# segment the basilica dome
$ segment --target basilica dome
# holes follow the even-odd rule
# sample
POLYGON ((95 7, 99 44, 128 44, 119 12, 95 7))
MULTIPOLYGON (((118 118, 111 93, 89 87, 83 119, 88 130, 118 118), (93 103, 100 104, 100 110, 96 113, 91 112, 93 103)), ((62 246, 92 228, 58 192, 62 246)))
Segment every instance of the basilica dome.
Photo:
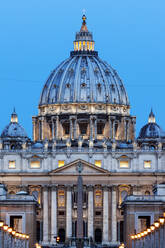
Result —
POLYGON ((151 112, 149 116, 148 123, 149 124, 147 124, 141 128, 138 139, 150 139, 161 138, 165 137, 165 133, 156 122, 155 119, 155 114, 154 116, 152 109, 151 112))
POLYGON ((88 31, 86 24, 86 18, 84 14, 82 26, 80 32, 76 33, 76 38, 74 42, 74 51, 71 52, 70 57, 62 62, 56 69, 52 71, 46 82, 42 91, 39 106, 47 105, 51 104, 74 103, 81 103, 85 102, 90 103, 105 103, 114 104, 125 105, 129 106, 129 102, 127 94, 122 81, 115 70, 106 62, 100 59, 97 52, 94 49, 94 43, 92 33, 88 31))
POLYGON ((3 131, 2 130, 1 138, 28 138, 28 137, 25 130, 18 122, 18 118, 16 113, 15 110, 14 111, 11 116, 11 120, 9 124, 5 127, 3 131))

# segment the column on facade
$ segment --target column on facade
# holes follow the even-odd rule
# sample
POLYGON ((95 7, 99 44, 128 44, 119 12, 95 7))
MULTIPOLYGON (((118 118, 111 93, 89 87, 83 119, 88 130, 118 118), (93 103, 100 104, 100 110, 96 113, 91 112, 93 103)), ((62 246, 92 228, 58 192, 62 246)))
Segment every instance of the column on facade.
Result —
POLYGON ((48 212, 49 208, 48 207, 48 188, 49 187, 45 186, 43 188, 43 241, 44 243, 48 243, 48 228, 49 224, 48 215, 49 217, 48 212))
POLYGON ((114 244, 117 240, 117 213, 116 209, 117 205, 116 188, 116 186, 112 186, 112 195, 111 199, 112 203, 112 215, 111 230, 112 232, 111 237, 112 237, 111 239, 114 244))
POLYGON ((59 126, 59 116, 57 114, 55 124, 55 139, 58 139, 59 135, 58 137, 59 133, 58 134, 59 126))
POLYGON ((109 199, 108 194, 109 196, 108 187, 104 186, 103 191, 103 243, 105 244, 109 242, 109 209, 108 205, 109 199))
POLYGON ((74 122, 73 135, 74 139, 76 139, 77 135, 76 130, 77 132, 77 120, 78 119, 74 118, 74 122))
POLYGON ((112 133, 112 138, 115 139, 115 120, 113 120, 113 125, 112 123, 113 128, 112 133))
POLYGON ((109 138, 112 139, 112 121, 110 116, 108 117, 109 119, 109 138))
POLYGON ((93 140, 93 116, 90 116, 90 140, 93 140))
POLYGON ((94 126, 95 134, 94 135, 96 141, 97 138, 97 117, 95 117, 94 122, 94 126))
POLYGON ((72 135, 73 133, 73 120, 71 116, 70 118, 70 139, 74 138, 73 137, 72 135))
POLYGON ((132 128, 133 132, 132 133, 133 137, 133 141, 135 139, 136 133, 135 135, 136 131, 136 126, 135 128, 136 123, 136 119, 134 117, 132 120, 132 128))
POLYGON ((54 119, 53 117, 51 121, 52 129, 52 139, 54 139, 55 135, 55 126, 54 119))
POLYGON ((42 117, 41 122, 41 140, 44 140, 44 130, 45 132, 44 127, 44 117, 42 117))
POLYGON ((127 140, 127 121, 125 117, 124 120, 124 139, 127 140))
POLYGON ((72 236, 72 197, 71 186, 68 186, 67 188, 67 192, 66 207, 66 236, 67 238, 71 238, 72 236))
POLYGON ((130 120, 127 120, 127 135, 126 140, 128 141, 130 137, 130 120))
POLYGON ((92 238, 93 240, 94 229, 93 225, 94 223, 93 224, 94 210, 94 199, 93 188, 94 187, 90 186, 88 188, 88 238, 92 238))
POLYGON ((39 118, 38 123, 38 140, 41 140, 41 120, 39 118))
POLYGON ((54 185, 52 185, 51 190, 51 243, 56 243, 57 231, 57 187, 54 185))

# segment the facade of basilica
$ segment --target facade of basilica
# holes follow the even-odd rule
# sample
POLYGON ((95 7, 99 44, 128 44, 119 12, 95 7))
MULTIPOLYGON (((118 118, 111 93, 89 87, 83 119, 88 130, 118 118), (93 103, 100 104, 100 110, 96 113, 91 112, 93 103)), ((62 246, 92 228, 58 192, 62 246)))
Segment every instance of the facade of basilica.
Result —
POLYGON ((32 117, 33 125, 33 141, 28 137, 23 127, 19 124, 16 112, 12 113, 10 122, 3 130, 0 140, 0 183, 5 186, 2 192, 6 197, 0 196, 0 217, 9 225, 21 232, 28 232, 30 236, 31 247, 37 241, 46 246, 51 246, 56 243, 56 237, 60 236, 60 243, 65 243, 77 236, 77 178, 79 173, 77 169, 79 162, 82 166, 83 192, 83 236, 90 239, 93 243, 114 246, 125 240, 130 248, 129 234, 137 232, 151 224, 165 208, 165 204, 156 209, 151 207, 147 212, 148 205, 143 201, 154 195, 154 186, 165 182, 165 134, 156 122, 153 111, 149 114, 148 122, 141 130, 137 138, 135 136, 136 117, 130 115, 130 103, 123 83, 115 70, 106 62, 101 60, 94 48, 94 42, 92 33, 88 31, 85 14, 80 31, 76 33, 74 44, 74 50, 70 53, 70 57, 62 62, 56 69, 52 71, 45 84, 41 93, 38 116, 32 117), (135 206, 135 200, 141 201, 140 207, 135 206), (123 199, 129 199, 129 204, 133 198, 131 206, 123 199))

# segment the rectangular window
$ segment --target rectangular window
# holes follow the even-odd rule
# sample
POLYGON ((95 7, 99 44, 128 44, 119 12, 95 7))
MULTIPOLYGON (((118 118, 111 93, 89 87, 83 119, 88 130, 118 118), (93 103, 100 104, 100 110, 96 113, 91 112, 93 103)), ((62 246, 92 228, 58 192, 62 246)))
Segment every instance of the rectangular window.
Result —
POLYGON ((149 159, 148 161, 144 161, 144 168, 147 168, 145 169, 150 168, 151 168, 151 161, 149 159))
POLYGON ((141 232, 141 230, 145 230, 145 229, 149 228, 150 224, 150 216, 138 216, 138 232, 141 232))
POLYGON ((103 135, 104 129, 105 124, 103 123, 97 123, 97 134, 99 135, 103 135))
POLYGON ((18 232, 22 233, 23 229, 22 231, 22 216, 10 216, 10 227, 11 227, 18 232))
POLYGON ((16 168, 16 161, 9 161, 9 164, 8 165, 9 169, 13 169, 16 168))
POLYGON ((64 160, 59 160, 58 163, 58 167, 60 167, 64 166, 65 162, 64 160))
POLYGON ((31 161, 30 164, 30 168, 40 168, 40 161, 31 161))
POLYGON ((120 164, 120 168, 129 168, 129 162, 127 161, 122 160, 124 161, 122 161, 121 159, 120 164))
POLYGON ((64 190, 59 190, 58 193, 58 207, 64 207, 65 205, 65 194, 64 190))
POLYGON ((101 167, 102 163, 102 161, 100 160, 95 160, 95 166, 101 167))
POLYGON ((89 124, 85 123, 80 123, 79 126, 81 136, 82 135, 86 135, 87 133, 87 125, 89 124))

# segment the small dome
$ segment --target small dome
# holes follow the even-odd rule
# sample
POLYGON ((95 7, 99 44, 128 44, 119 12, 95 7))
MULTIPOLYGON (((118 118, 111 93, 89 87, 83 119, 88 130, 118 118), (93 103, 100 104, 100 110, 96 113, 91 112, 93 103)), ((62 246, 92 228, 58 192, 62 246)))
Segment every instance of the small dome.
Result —
POLYGON ((115 70, 107 63, 99 58, 97 51, 94 51, 94 44, 93 37, 92 33, 88 31, 86 24, 86 18, 83 14, 83 22, 80 31, 76 33, 76 38, 74 42, 74 51, 72 51, 70 57, 64 61, 51 73, 46 82, 42 91, 39 106, 51 104, 62 103, 106 103, 124 105, 129 105, 128 97, 122 81, 115 70))
POLYGON ((141 139, 150 138, 161 138, 165 137, 165 133, 156 122, 155 119, 155 114, 154 116, 152 109, 151 112, 149 116, 148 123, 149 124, 147 124, 141 128, 139 135, 138 139, 139 138, 141 139))
POLYGON ((16 113, 15 110, 14 110, 11 116, 11 120, 9 124, 9 125, 6 126, 2 132, 1 137, 4 138, 28 138, 28 137, 24 129, 18 122, 18 118, 16 113))
POLYGON ((39 143, 41 142, 37 142, 33 144, 32 147, 34 149, 42 149, 43 148, 43 144, 39 143))

